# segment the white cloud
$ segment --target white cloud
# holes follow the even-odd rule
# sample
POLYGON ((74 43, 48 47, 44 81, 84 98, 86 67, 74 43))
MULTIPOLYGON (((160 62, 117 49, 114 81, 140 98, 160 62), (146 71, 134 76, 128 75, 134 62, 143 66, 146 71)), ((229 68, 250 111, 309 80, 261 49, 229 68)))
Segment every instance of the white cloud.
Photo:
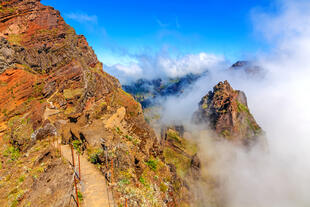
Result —
POLYGON ((188 54, 180 57, 174 58, 161 54, 154 56, 148 56, 144 55, 138 56, 129 63, 127 64, 118 64, 103 68, 108 72, 120 79, 122 83, 134 80, 141 78, 149 79, 162 78, 172 78, 181 77, 190 73, 195 74, 200 74, 210 69, 213 69, 221 67, 226 64, 225 60, 222 56, 218 56, 213 54, 209 54, 203 52, 196 54, 188 54))
POLYGON ((219 81, 228 80, 234 88, 245 91, 248 99, 249 108, 258 122, 267 134, 269 149, 267 153, 255 149, 249 152, 245 152, 233 146, 221 142, 212 143, 212 137, 205 135, 201 137, 201 160, 216 160, 206 164, 208 172, 217 178, 222 185, 220 193, 225 199, 226 206, 233 207, 247 206, 256 207, 270 207, 274 206, 289 207, 310 206, 310 161, 310 126, 310 94, 310 15, 309 11, 310 1, 289 1, 279 1, 277 13, 255 13, 255 27, 259 29, 273 49, 269 52, 256 57, 256 61, 265 71, 265 77, 261 79, 254 79, 239 73, 241 71, 210 70, 209 76, 199 80, 192 90, 187 91, 182 96, 169 99, 164 103, 163 118, 171 122, 189 120, 201 97, 219 81), (215 159, 207 159, 203 156, 211 157, 215 159))
POLYGON ((199 74, 207 70, 218 66, 219 64, 224 62, 224 58, 222 57, 211 54, 203 53, 204 52, 197 54, 189 54, 177 59, 173 59, 164 57, 159 57, 158 60, 158 64, 164 71, 168 77, 176 77, 183 76, 190 73, 197 74, 199 74))
POLYGON ((120 70, 118 71, 123 72, 128 75, 133 76, 138 76, 136 75, 140 76, 143 71, 139 66, 139 65, 133 63, 128 66, 120 65, 122 64, 117 64, 115 65, 115 69, 120 70))
POLYGON ((135 78, 142 77, 152 78, 183 75, 190 72, 197 73, 208 69, 210 73, 204 78, 198 80, 195 86, 178 97, 172 97, 162 103, 164 121, 182 123, 189 121, 200 100, 216 83, 227 79, 235 89, 245 90, 248 100, 248 104, 251 112, 267 134, 269 152, 263 152, 255 149, 249 152, 245 152, 228 144, 223 144, 222 142, 212 143, 209 136, 203 135, 199 145, 202 150, 200 155, 202 162, 207 161, 208 172, 218 178, 222 188, 220 192, 225 199, 227 206, 232 207, 248 206, 255 207, 271 207, 275 206, 288 207, 310 206, 310 161, 310 109, 309 105, 310 101, 310 57, 310 1, 303 1, 281 0, 278 5, 276 13, 253 13, 255 27, 266 39, 273 49, 269 52, 256 57, 256 63, 265 70, 265 79, 255 79, 245 76, 238 71, 228 71, 223 57, 203 53, 197 54, 190 54, 177 58, 173 58, 163 55, 152 57, 144 56, 138 57, 136 62, 115 70, 120 72, 127 77, 126 71, 134 71, 135 78), (202 156, 211 156, 215 159, 206 159, 202 156))
POLYGON ((277 6, 277 10, 273 13, 261 13, 255 10, 252 15, 256 30, 262 34, 270 41, 274 43, 275 42, 282 42, 291 38, 295 39, 300 36, 310 32, 310 12, 309 14, 310 6, 308 0, 279 0, 277 6))
POLYGON ((65 18, 66 17, 69 19, 82 23, 97 23, 98 19, 96 15, 90 15, 83 13, 68 13, 70 14, 65 14, 65 18))

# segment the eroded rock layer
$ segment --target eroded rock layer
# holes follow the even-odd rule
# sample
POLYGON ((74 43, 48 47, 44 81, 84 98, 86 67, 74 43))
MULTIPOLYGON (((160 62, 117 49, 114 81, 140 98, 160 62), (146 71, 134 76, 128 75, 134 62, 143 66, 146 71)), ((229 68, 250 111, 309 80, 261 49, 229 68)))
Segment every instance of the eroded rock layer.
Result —
POLYGON ((262 131, 261 127, 257 124, 254 118, 250 112, 247 105, 247 100, 246 96, 243 92, 238 90, 234 90, 227 81, 219 82, 207 95, 203 97, 199 104, 199 109, 194 115, 194 121, 197 123, 207 124, 207 126, 214 130, 218 135, 227 139, 242 143, 246 145, 250 144, 255 142, 260 135, 262 135, 262 131))
POLYGON ((185 204, 190 202, 190 194, 172 163, 167 161, 153 131, 144 120, 141 105, 134 100, 132 96, 123 91, 117 79, 104 72, 94 52, 82 35, 76 35, 74 29, 65 23, 59 12, 51 7, 42 5, 39 0, 13 0, 9 1, 1 1, 0 12, 0 137, 1 144, 0 155, 0 206, 67 206, 73 186, 72 175, 72 170, 69 164, 62 159, 51 143, 60 140, 64 144, 72 143, 77 150, 89 157, 90 162, 97 164, 103 174, 109 172, 107 179, 114 183, 111 187, 116 205, 122 205, 127 197, 129 206, 176 206, 181 203, 185 204))

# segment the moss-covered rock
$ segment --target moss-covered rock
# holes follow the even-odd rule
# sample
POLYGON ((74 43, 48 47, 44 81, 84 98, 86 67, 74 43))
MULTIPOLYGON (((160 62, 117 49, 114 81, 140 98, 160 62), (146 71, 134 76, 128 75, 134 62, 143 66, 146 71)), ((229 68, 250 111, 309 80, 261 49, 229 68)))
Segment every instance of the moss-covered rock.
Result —
POLYGON ((83 94, 83 90, 82 88, 79 88, 75 89, 64 89, 63 94, 66 99, 72 99, 77 96, 81 96, 83 94))

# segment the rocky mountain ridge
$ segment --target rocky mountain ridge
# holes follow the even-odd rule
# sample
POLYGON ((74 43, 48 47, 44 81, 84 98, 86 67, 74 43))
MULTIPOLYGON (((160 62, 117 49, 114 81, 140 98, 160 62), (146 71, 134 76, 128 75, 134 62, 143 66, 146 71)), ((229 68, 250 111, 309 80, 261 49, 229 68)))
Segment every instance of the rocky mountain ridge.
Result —
MULTIPOLYGON (((0 1, 0 160, 0 206, 57 206, 72 206, 70 200, 73 189, 73 172, 69 163, 54 146, 59 140, 64 145, 70 144, 98 168, 102 175, 106 179, 116 205, 121 206, 126 200, 129 206, 189 206, 195 204, 195 197, 191 189, 200 179, 200 162, 197 143, 185 138, 183 127, 166 127, 161 138, 156 136, 154 131, 145 121, 141 105, 129 94, 123 90, 118 80, 102 70, 102 66, 84 36, 76 34, 73 28, 66 24, 58 11, 51 7, 45 6, 38 0, 9 0, 11 1, 0 1)), ((224 129, 230 132, 228 139, 235 139, 239 122, 244 124, 247 117, 251 122, 256 123, 247 112, 247 108, 241 107, 239 113, 237 101, 246 106, 245 96, 231 88, 228 83, 224 82, 216 87, 216 91, 201 102, 201 119, 213 120, 212 116, 218 116, 213 129, 221 134, 224 129), (236 117, 229 121, 229 117, 236 117), (209 105, 204 107, 205 102, 209 105)), ((168 95, 175 92, 181 93, 184 87, 190 85, 199 77, 191 76, 185 79, 173 80, 166 86, 162 87, 161 81, 155 82, 159 94, 168 95)), ((248 138, 256 132, 247 128, 239 131, 248 138)), ((216 196, 211 196, 212 206, 219 206, 216 196)), ((83 189, 79 188, 80 197, 83 197, 83 189)))
POLYGON ((169 206, 190 203, 190 192, 183 184, 182 180, 167 160, 153 130, 146 123, 143 116, 141 105, 134 100, 132 96, 123 91, 117 79, 104 72, 100 63, 84 36, 76 34, 73 28, 66 24, 58 11, 50 7, 42 5, 39 0, 12 0, 10 1, 1 1, 0 16, 0 137, 1 144, 0 155, 1 164, 0 169, 0 206, 69 206, 70 194, 73 189, 72 170, 68 162, 64 161, 57 150, 51 144, 53 140, 61 140, 62 144, 72 144, 103 172, 109 172, 109 178, 115 182, 109 185, 117 205, 122 205, 127 197, 129 206, 169 206), (113 169, 110 162, 115 163, 113 169))
POLYGON ((219 136, 223 137, 228 140, 232 140, 236 142, 239 142, 245 145, 250 145, 255 143, 259 137, 263 135, 263 132, 261 128, 256 122, 254 118, 250 112, 247 104, 247 100, 246 96, 244 92, 238 90, 234 90, 227 81, 219 82, 215 87, 214 85, 213 91, 209 91, 208 94, 203 97, 200 102, 198 111, 196 111, 193 117, 194 121, 198 124, 204 124, 216 132, 219 136))

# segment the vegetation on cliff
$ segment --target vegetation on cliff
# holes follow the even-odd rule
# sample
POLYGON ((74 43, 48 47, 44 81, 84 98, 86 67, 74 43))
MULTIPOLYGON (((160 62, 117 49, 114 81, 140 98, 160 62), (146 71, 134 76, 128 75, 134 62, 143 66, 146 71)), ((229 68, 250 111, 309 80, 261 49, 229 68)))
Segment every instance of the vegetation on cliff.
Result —
MULTIPOLYGON (((73 185, 70 166, 51 145, 48 140, 61 140, 63 144, 73 143, 75 148, 82 153, 89 156, 89 161, 97 165, 102 172, 110 172, 109 181, 113 181, 109 188, 113 191, 116 204, 123 204, 126 198, 129 206, 160 206, 177 205, 188 202, 189 196, 183 196, 184 185, 174 185, 179 176, 166 161, 162 149, 153 131, 144 120, 141 105, 134 100, 132 96, 123 91, 117 79, 104 72, 94 52, 82 35, 76 35, 74 29, 65 23, 59 12, 51 7, 45 6, 36 0, 12 1, 1 1, 0 20, 0 105, 1 110, 0 119, 1 162, 0 175, 1 180, 0 189, 0 206, 46 206, 48 201, 51 206, 68 206, 73 185), (112 160, 114 164, 113 169, 111 165, 112 160)), ((184 195, 190 193, 186 191, 184 195)))
MULTIPOLYGON (((127 200, 129 206, 191 206, 196 200, 191 189, 196 182, 200 182, 200 160, 198 156, 198 147, 195 141, 184 138, 184 127, 166 127, 161 138, 157 138, 152 128, 146 123, 141 106, 133 97, 122 89, 118 80, 103 71, 102 66, 84 36, 76 34, 73 28, 66 24, 58 11, 50 7, 42 5, 39 0, 13 0, 11 1, 1 1, 0 14, 0 181, 0 206, 69 206, 70 198, 73 189, 72 170, 69 163, 53 145, 59 141, 63 144, 72 144, 77 152, 87 157, 88 161, 94 164, 106 179, 116 204, 121 206, 127 200)), ((200 121, 206 121, 219 134, 228 139, 239 139, 243 142, 254 139, 262 131, 248 110, 245 96, 242 92, 233 90, 228 83, 224 82, 214 87, 214 91, 203 98, 197 116, 200 121)), ((183 88, 198 79, 198 76, 191 76, 171 81, 167 84, 154 83, 155 94, 163 96, 182 92, 183 88)), ((133 92, 138 100, 145 101, 145 95, 133 92)), ((89 198, 83 196, 83 188, 78 194, 83 206, 83 200, 89 198)), ((137 89, 126 87, 128 91, 137 89)))

